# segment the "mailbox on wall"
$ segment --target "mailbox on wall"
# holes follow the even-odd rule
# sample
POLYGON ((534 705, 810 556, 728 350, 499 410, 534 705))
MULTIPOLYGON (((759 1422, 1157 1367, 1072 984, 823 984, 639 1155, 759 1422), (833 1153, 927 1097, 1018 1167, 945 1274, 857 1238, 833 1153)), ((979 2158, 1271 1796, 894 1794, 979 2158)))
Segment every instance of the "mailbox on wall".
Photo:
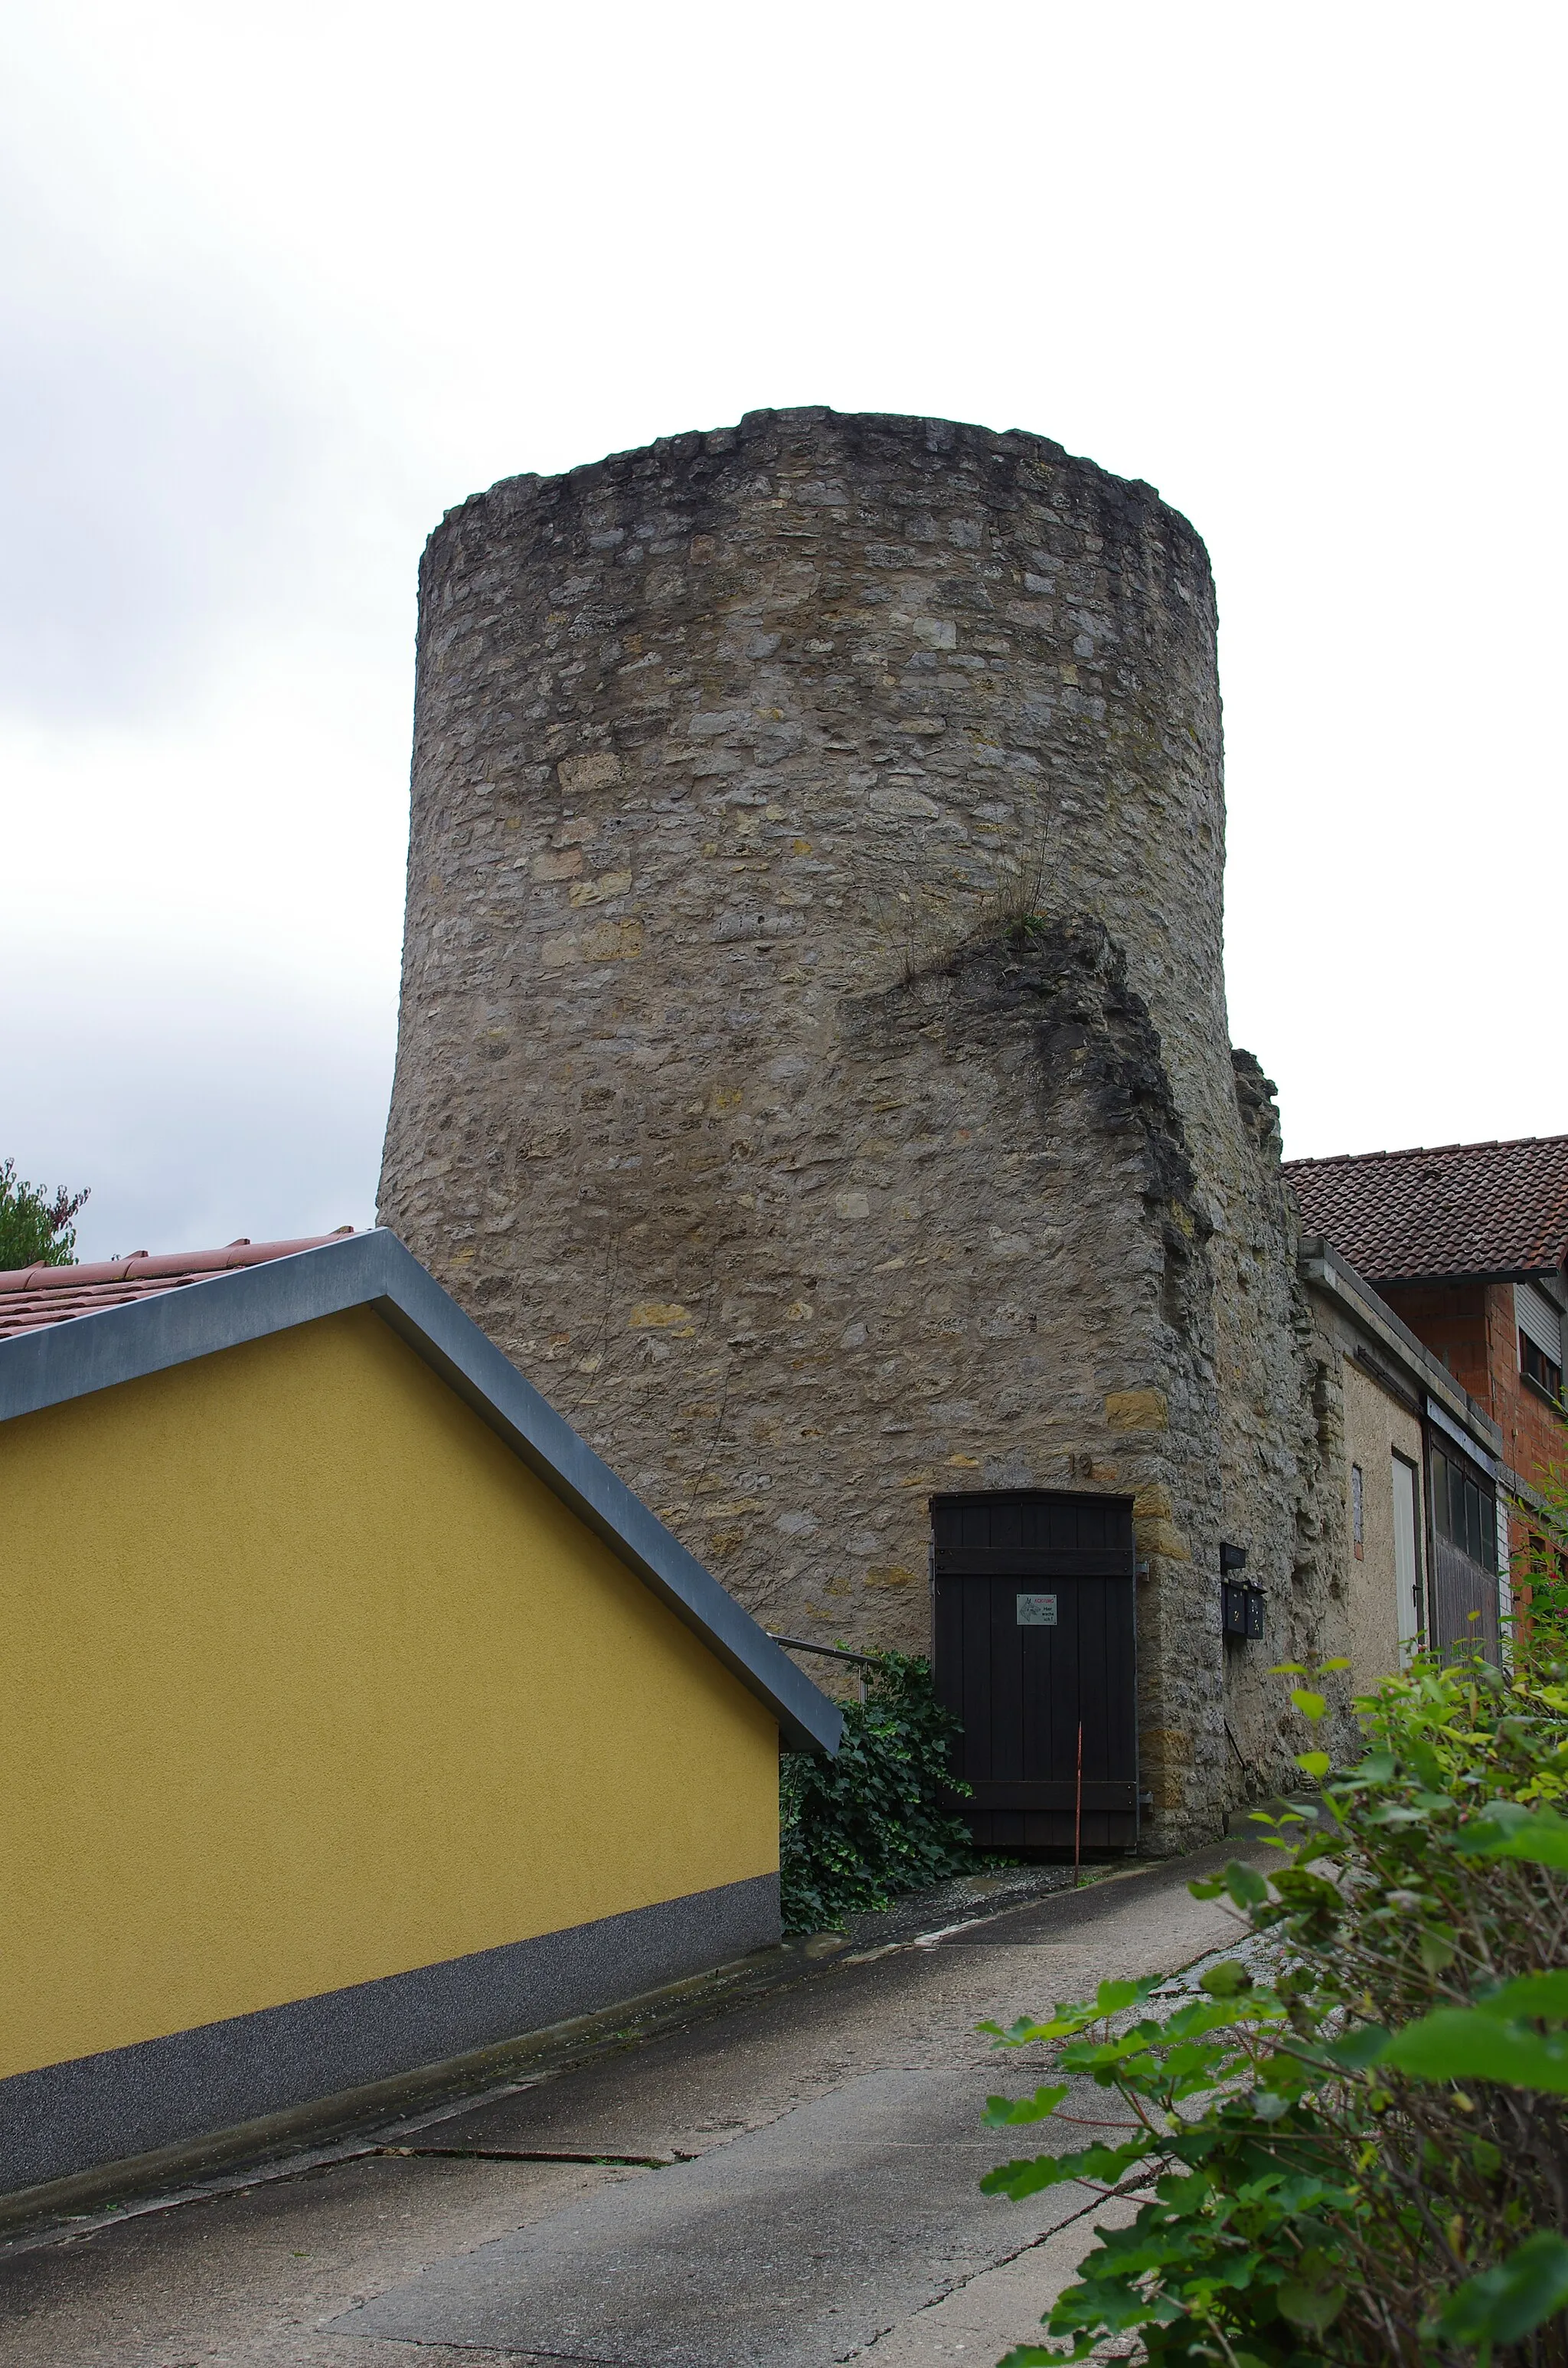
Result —
POLYGON ((1258 1641, 1264 1637, 1264 1590, 1252 1582, 1222 1580, 1222 1630, 1227 1641, 1258 1641))
POLYGON ((1221 1631, 1227 1642, 1260 1641, 1264 1635, 1264 1590, 1256 1583, 1241 1577, 1248 1559, 1246 1547, 1222 1541, 1220 1549, 1221 1581, 1221 1631))

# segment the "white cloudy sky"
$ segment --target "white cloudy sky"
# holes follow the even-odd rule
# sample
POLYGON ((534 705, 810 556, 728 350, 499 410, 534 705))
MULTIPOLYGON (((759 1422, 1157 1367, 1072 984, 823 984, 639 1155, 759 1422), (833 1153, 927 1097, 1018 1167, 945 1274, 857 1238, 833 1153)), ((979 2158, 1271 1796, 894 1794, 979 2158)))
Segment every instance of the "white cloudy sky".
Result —
POLYGON ((1232 1027, 1279 1080, 1289 1151, 1301 1153, 1568 1128, 1568 1078, 1558 1049, 1562 902, 1562 25, 1560 6, 1153 0, 587 5, 0 0, 0 1148, 40 1181, 92 1182, 85 1255, 312 1230, 370 1219, 395 1026, 416 556, 442 508, 506 472, 554 470, 759 406, 819 402, 1028 427, 1158 486, 1207 537, 1220 586, 1229 747, 1232 1027))

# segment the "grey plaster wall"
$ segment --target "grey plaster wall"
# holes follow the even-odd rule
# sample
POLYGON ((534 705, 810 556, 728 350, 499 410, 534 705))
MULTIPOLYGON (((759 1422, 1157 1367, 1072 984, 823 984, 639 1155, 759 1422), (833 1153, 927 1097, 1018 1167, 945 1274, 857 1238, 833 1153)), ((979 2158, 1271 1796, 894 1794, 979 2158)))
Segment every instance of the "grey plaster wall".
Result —
POLYGON ((1166 1839, 1208 1833, 1242 1781, 1225 1715, 1249 1716, 1252 1677, 1227 1670, 1219 1634, 1218 1541, 1241 1538, 1298 1642, 1319 1616, 1317 1467, 1309 1337, 1267 1081, 1229 1045, 1221 958, 1223 814, 1214 592, 1201 541, 1158 497, 1029 435, 812 410, 750 415, 737 428, 675 438, 552 480, 511 479, 448 515, 424 560, 403 1019, 380 1211, 617 1469, 768 1624, 828 1639, 925 1645, 928 1496, 943 1487, 1100 1485, 1135 1491, 1148 1578, 1141 1592, 1144 1770, 1166 1839))

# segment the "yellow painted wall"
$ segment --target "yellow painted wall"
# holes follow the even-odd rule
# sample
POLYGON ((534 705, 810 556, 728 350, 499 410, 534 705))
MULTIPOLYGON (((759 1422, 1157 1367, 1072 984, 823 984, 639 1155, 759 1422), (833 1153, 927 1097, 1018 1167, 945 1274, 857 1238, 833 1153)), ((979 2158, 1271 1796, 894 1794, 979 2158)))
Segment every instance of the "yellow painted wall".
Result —
POLYGON ((1401 1668, 1395 1561, 1392 1459, 1395 1452, 1421 1470, 1421 1425, 1348 1357, 1342 1359, 1345 1417, 1344 1504, 1352 1688, 1369 1689, 1401 1668), (1363 1473, 1363 1554, 1357 1559, 1353 1543, 1350 1467, 1358 1463, 1363 1473))
POLYGON ((358 1309, 0 1426, 0 2077, 412 1968, 772 1871, 778 1864, 776 1725, 768 1713, 374 1314, 358 1309))

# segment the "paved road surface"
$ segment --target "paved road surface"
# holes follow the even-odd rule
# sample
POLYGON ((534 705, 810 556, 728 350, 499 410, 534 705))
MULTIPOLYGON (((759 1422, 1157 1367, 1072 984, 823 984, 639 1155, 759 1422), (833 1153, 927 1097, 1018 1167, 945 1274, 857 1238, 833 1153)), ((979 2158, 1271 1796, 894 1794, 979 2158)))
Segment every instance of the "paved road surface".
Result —
MULTIPOLYGON (((978 2121, 988 2090, 1028 2086, 1028 2058, 997 2059, 973 2026, 1086 1994, 1099 1979, 1172 1972, 1236 1936, 1221 1906, 1192 1901, 1186 1881, 1233 1853, 1235 1846, 1006 1910, 925 1942, 842 1957, 818 1976, 389 2136, 403 2147, 145 2214, 91 2234, 0 2256, 0 2362, 7 2368, 527 2368, 575 2362, 610 2368, 820 2368, 864 2353, 870 2368, 989 2368, 1011 2344, 1030 2339, 1051 2294, 1070 2279, 1097 2214, 1088 2191, 1063 2186, 1023 2206, 979 2196, 976 2180, 1005 2148, 978 2121), (626 2157, 622 2162, 518 2159, 574 2155, 626 2157)), ((1091 2119, 1105 2100, 1091 2088, 1072 2109, 1091 2119)))

